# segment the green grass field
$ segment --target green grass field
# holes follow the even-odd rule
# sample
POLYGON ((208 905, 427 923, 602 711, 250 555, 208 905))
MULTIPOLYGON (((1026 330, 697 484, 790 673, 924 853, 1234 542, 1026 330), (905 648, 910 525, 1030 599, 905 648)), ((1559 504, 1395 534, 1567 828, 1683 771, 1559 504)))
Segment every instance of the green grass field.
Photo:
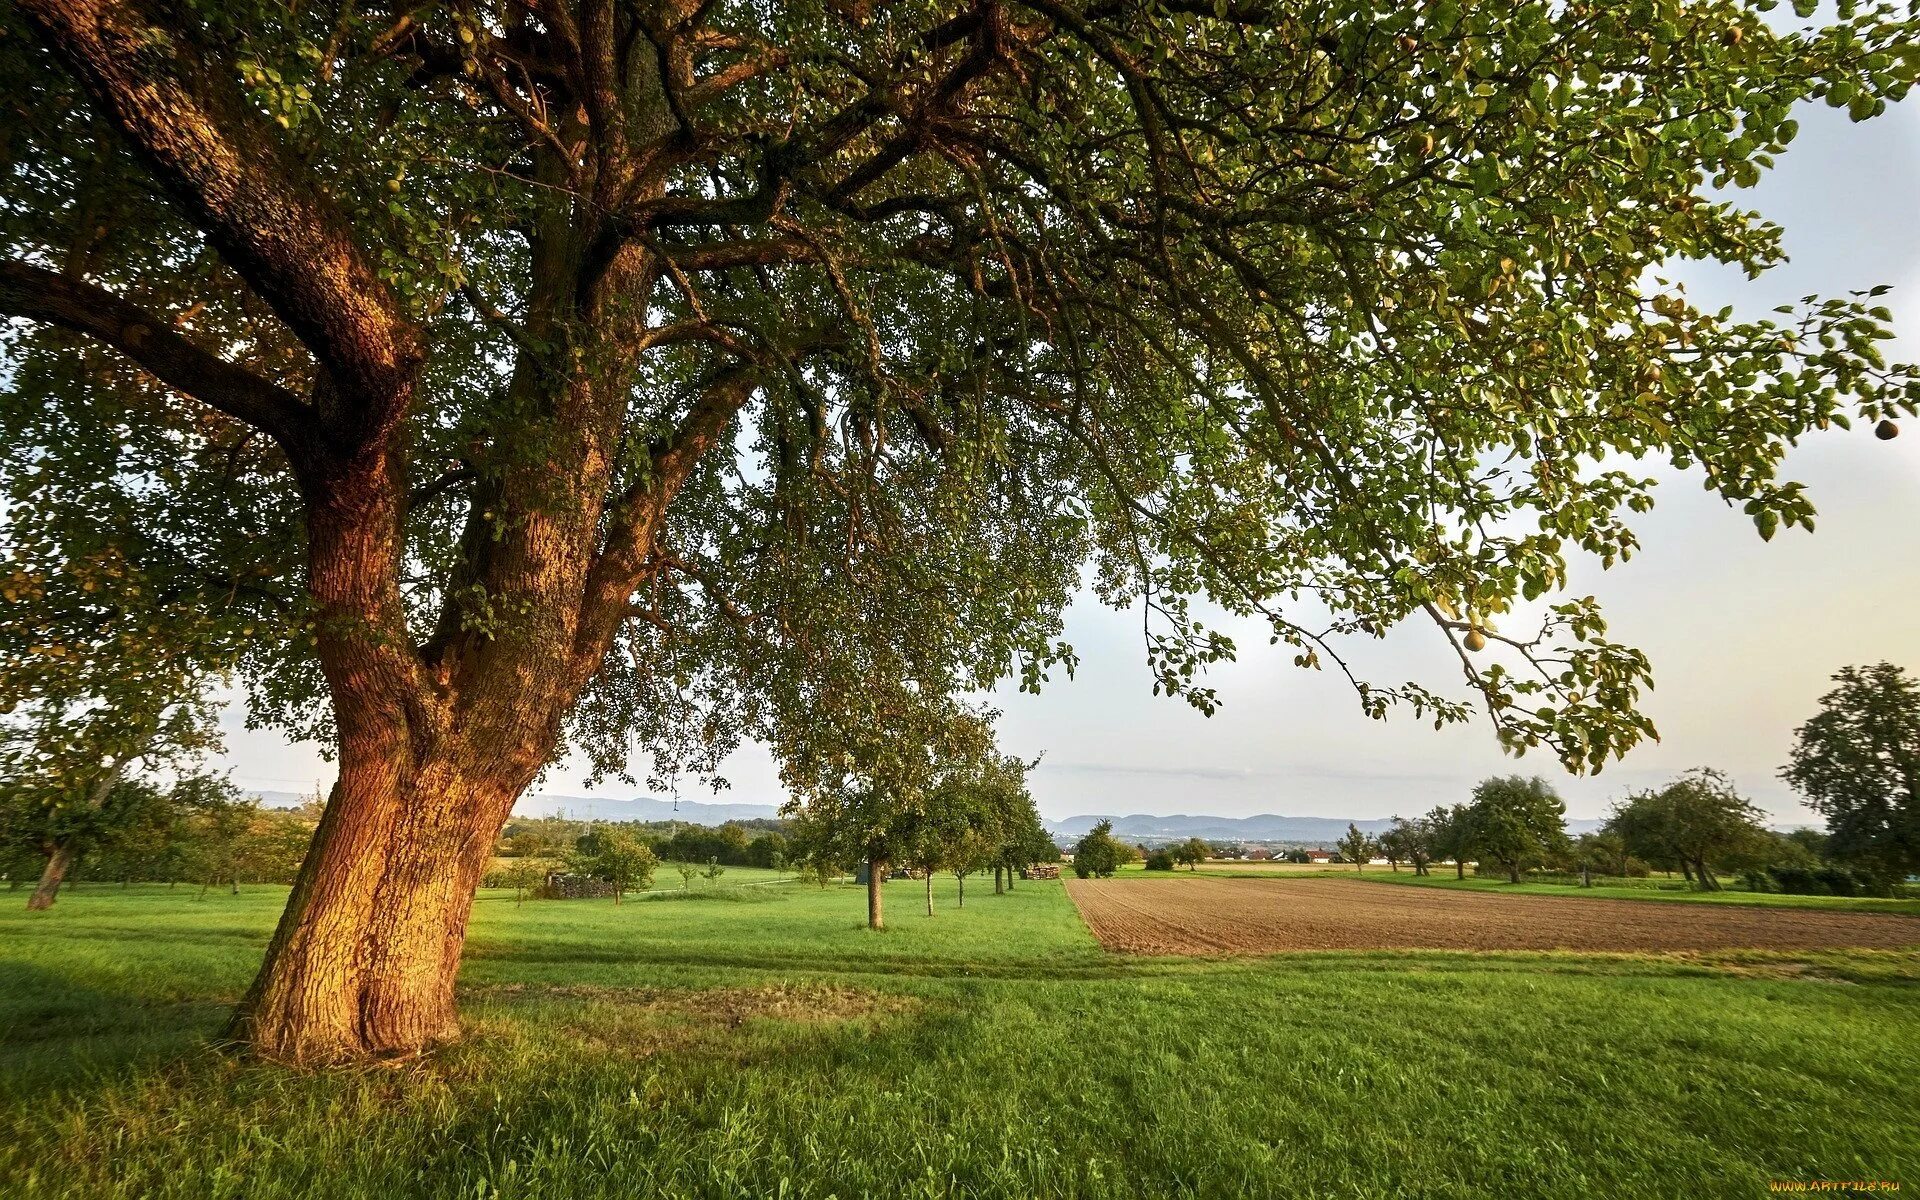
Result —
POLYGON ((196 900, 191 889, 83 887, 42 915, 0 905, 0 1196, 252 1197, 1043 1196, 1755 1196, 1773 1179, 1886 1179, 1920 1187, 1920 1103, 1911 1066, 1920 1052, 1920 953, 1677 957, 1333 953, 1209 962, 1115 957, 1097 949, 1058 884, 1028 883, 998 898, 976 878, 957 912, 950 878, 937 883, 938 918, 919 916, 921 883, 890 884, 888 931, 864 931, 862 890, 771 884, 729 872, 707 895, 684 902, 478 902, 463 982, 467 1041, 410 1066, 305 1074, 235 1059, 209 1045, 255 965, 285 892, 263 888, 196 900))

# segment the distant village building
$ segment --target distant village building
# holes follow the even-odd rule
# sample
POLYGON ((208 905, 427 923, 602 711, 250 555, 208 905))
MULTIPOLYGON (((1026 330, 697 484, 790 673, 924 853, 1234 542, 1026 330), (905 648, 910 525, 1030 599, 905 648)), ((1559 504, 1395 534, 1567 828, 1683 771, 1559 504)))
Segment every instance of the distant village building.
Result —
POLYGON ((1306 851, 1308 863, 1327 864, 1332 862, 1335 856, 1332 852, 1319 848, 1306 851))

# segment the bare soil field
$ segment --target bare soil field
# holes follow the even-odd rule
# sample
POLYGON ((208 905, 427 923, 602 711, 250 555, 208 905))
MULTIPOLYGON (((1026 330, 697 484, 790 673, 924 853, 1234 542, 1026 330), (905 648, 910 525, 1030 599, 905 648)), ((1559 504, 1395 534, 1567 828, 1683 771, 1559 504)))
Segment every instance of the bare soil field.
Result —
POLYGON ((1521 895, 1508 896, 1329 879, 1199 878, 1146 880, 1066 880, 1067 889, 1095 937, 1106 949, 1137 954, 1224 955, 1310 950, 1403 949, 1654 951, 1742 949, 1906 948, 1920 946, 1920 917, 1521 895))

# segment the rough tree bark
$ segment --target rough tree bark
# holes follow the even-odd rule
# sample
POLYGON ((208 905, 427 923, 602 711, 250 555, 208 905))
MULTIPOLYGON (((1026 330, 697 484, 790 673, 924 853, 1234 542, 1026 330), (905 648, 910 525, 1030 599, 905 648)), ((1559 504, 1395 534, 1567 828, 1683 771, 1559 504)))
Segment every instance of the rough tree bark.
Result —
POLYGON ((48 909, 53 905, 60 887, 75 857, 70 842, 55 843, 48 856, 37 886, 27 902, 28 911, 38 911, 48 909))
POLYGON ((884 928, 883 909, 883 880, 890 865, 882 857, 870 856, 868 862, 868 928, 878 930, 884 928))

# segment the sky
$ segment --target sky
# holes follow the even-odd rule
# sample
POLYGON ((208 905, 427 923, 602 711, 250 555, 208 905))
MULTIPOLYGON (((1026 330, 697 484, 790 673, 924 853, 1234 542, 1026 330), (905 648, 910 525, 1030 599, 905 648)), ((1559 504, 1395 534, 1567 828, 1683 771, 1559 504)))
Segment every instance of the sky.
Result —
MULTIPOLYGON (((1920 671, 1920 419, 1907 421, 1901 438, 1881 443, 1866 430, 1832 431, 1805 442, 1789 456, 1783 474, 1805 483, 1818 510, 1817 533, 1790 529, 1763 544, 1746 516, 1700 489, 1698 477, 1664 472, 1655 511, 1637 520, 1643 551, 1613 571, 1575 568, 1572 594, 1595 594, 1607 609, 1611 636, 1649 653, 1657 686, 1644 703, 1662 735, 1594 777, 1570 777, 1545 753, 1504 757, 1486 720, 1437 732, 1407 715, 1372 722, 1339 677, 1293 668, 1288 647, 1267 648, 1264 630, 1228 623, 1243 656, 1211 677, 1225 704, 1212 718, 1151 692, 1136 613, 1111 611, 1085 595, 1069 611, 1066 629, 1082 660, 1077 676, 1030 697, 1008 687, 993 696, 1005 749, 1042 762, 1029 781, 1043 815, 1053 820, 1084 813, 1287 814, 1369 819, 1462 801, 1481 777, 1518 771, 1551 779, 1573 818, 1600 818, 1625 791, 1656 785, 1693 766, 1719 767, 1779 825, 1819 824, 1778 777, 1796 726, 1811 716, 1839 667, 1885 660, 1920 671)), ((1731 304, 1750 314, 1797 299, 1889 284, 1898 337, 1889 359, 1920 359, 1920 100, 1859 126, 1821 105, 1805 110, 1799 139, 1758 187, 1734 196, 1783 226, 1790 261, 1759 280, 1695 265, 1672 271, 1702 308, 1731 304)), ((225 715, 233 780, 249 790, 308 790, 333 778, 317 747, 246 729, 237 703, 225 715)), ((1363 678, 1459 687, 1458 670, 1436 631, 1409 626, 1349 648, 1363 678)), ((777 804, 783 797, 770 757, 751 746, 727 763, 728 801, 777 804)), ((619 785, 585 788, 581 762, 553 767, 535 790, 556 795, 630 796, 619 785)))

